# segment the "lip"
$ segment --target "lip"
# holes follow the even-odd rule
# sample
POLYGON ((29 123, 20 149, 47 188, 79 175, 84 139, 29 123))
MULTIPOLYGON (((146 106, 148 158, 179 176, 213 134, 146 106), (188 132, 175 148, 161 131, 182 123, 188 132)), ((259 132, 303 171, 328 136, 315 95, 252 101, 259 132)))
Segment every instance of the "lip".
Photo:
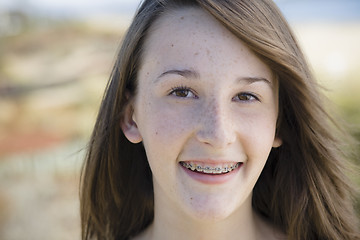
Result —
MULTIPOLYGON (((234 177, 235 177, 241 168, 243 164, 242 162, 239 162, 240 165, 238 167, 231 171, 226 173, 218 174, 209 174, 201 172, 195 172, 185 167, 180 163, 179 164, 180 168, 190 177, 194 180, 200 182, 204 184, 208 184, 212 185, 223 184, 229 181, 234 177)), ((188 163, 190 163, 189 162, 201 164, 204 166, 214 167, 219 166, 230 165, 234 165, 238 163, 238 162, 225 162, 203 161, 184 161, 188 163)))

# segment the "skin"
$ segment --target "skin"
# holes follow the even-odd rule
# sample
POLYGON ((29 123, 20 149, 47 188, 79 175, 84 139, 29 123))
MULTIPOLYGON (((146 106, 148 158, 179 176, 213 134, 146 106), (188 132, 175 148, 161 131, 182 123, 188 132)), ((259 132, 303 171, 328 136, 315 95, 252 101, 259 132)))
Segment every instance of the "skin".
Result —
POLYGON ((256 215, 251 205, 252 190, 265 164, 272 147, 279 147, 282 141, 275 136, 278 111, 278 85, 269 68, 262 62, 237 38, 210 16, 201 10, 191 8, 166 13, 155 24, 146 41, 142 65, 138 75, 138 90, 133 102, 127 108, 127 115, 122 127, 127 138, 134 143, 143 142, 153 175, 155 210, 154 222, 140 235, 134 239, 278 239, 280 234, 269 224, 256 215), (222 182, 205 183, 194 179, 180 163, 184 161, 213 166, 241 162, 241 166, 222 182))

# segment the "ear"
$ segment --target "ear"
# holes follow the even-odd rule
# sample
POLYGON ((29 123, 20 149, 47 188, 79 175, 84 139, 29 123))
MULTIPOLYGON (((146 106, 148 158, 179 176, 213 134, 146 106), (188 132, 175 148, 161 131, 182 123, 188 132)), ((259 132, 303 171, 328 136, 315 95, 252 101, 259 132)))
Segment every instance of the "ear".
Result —
POLYGON ((142 137, 140 133, 134 117, 134 112, 133 108, 132 103, 128 103, 126 107, 125 108, 124 115, 121 124, 121 128, 124 134, 129 141, 133 143, 139 143, 142 141, 142 137))
POLYGON ((272 147, 277 148, 281 146, 282 144, 282 139, 278 137, 275 137, 274 140, 272 147))

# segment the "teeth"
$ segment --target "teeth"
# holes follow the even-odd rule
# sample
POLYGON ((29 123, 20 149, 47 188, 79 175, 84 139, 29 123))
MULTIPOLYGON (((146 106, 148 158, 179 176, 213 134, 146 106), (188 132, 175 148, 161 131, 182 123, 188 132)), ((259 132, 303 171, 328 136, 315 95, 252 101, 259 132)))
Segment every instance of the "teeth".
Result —
POLYGON ((209 174, 218 174, 227 173, 232 171, 240 166, 240 162, 235 164, 222 167, 215 167, 196 165, 198 164, 192 163, 180 162, 180 164, 186 168, 191 169, 189 170, 201 172, 209 174))

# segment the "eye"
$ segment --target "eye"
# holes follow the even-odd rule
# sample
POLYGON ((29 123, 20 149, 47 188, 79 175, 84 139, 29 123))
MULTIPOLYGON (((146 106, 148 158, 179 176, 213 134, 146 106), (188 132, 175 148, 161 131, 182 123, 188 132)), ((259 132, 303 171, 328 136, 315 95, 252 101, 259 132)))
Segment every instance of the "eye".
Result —
POLYGON ((248 102, 259 101, 259 99, 255 94, 244 92, 237 94, 233 99, 233 100, 243 102, 248 102))
POLYGON ((183 98, 197 98, 197 97, 190 88, 184 87, 174 87, 176 88, 172 88, 171 93, 170 91, 169 95, 172 95, 176 97, 183 98))

